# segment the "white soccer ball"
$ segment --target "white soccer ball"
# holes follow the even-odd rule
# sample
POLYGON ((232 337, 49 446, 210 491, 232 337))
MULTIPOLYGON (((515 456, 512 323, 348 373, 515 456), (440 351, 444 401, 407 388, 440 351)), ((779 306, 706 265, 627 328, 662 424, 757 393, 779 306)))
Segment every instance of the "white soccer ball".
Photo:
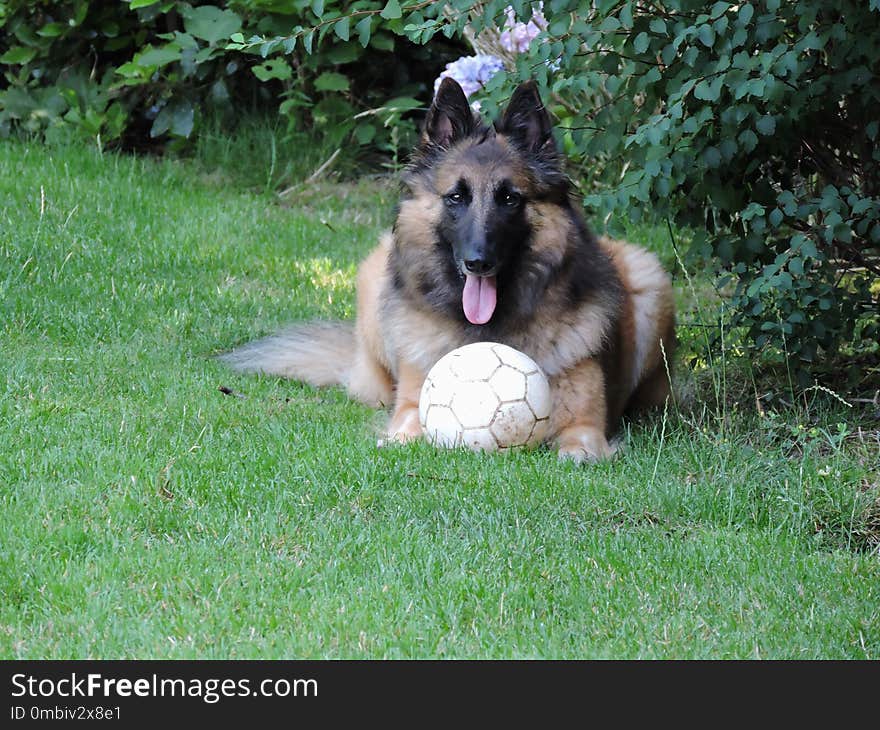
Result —
POLYGON ((491 342, 480 342, 458 348, 443 356, 429 371, 420 393, 419 410, 420 423, 428 440, 437 445, 450 447, 465 446, 475 450, 495 450, 521 446, 533 446, 541 443, 547 432, 551 407, 551 394, 548 380, 537 364, 525 354, 509 346, 491 342))

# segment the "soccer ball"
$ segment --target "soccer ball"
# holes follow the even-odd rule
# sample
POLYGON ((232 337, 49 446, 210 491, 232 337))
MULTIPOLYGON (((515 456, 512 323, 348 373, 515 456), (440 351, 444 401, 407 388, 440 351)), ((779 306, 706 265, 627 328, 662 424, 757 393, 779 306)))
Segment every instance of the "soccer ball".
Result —
POLYGON ((475 450, 491 451, 519 446, 533 446, 541 443, 547 433, 551 406, 551 395, 548 380, 535 362, 522 352, 500 343, 480 342, 458 348, 443 356, 429 371, 420 393, 419 410, 420 422, 428 440, 434 444, 448 447, 465 446, 475 450))

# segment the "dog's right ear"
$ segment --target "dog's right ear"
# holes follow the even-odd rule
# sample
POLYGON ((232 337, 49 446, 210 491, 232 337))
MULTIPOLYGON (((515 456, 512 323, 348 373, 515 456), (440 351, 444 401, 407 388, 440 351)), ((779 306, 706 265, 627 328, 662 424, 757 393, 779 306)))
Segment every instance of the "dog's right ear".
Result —
POLYGON ((539 152, 549 140, 552 144, 552 121, 540 97, 536 83, 530 80, 522 83, 515 89, 508 106, 497 126, 499 131, 508 136, 530 152, 539 152))
POLYGON ((432 144, 445 148, 472 133, 476 126, 475 119, 464 92, 461 87, 453 78, 445 77, 440 84, 426 118, 421 138, 422 144, 432 144))

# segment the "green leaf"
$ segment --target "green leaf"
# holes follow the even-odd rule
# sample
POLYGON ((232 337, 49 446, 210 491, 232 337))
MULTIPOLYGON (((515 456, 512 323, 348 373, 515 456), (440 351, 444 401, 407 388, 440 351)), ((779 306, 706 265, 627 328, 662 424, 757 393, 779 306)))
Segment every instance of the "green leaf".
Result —
MULTIPOLYGON (((200 64, 204 63, 213 58, 218 54, 223 52, 220 48, 209 46, 203 47, 197 52, 192 60, 196 66, 200 64)), ((190 53, 183 52, 181 61, 184 66, 190 65, 189 60, 190 53)))
POLYGON ((181 51, 180 47, 172 43, 159 48, 155 48, 148 46, 146 50, 138 54, 133 58, 133 62, 141 67, 152 66, 159 67, 181 60, 181 51))
POLYGON ((742 26, 748 25, 754 14, 754 7, 750 3, 746 3, 739 8, 738 23, 742 26))
POLYGON ((324 10, 325 4, 324 0, 311 0, 310 6, 313 12, 318 18, 322 18, 324 14, 324 10))
POLYGON ((313 42, 315 34, 315 29, 303 35, 303 46, 307 53, 311 55, 313 46, 313 42))
POLYGON ((758 137, 752 130, 746 129, 738 136, 738 140, 743 147, 746 153, 749 153, 754 150, 758 142, 758 137))
POLYGON ((271 79, 287 80, 291 78, 292 74, 292 70, 289 64, 283 58, 276 58, 267 61, 262 64, 252 68, 252 72, 260 81, 265 82, 271 79))
POLYGON ((159 112, 151 128, 150 136, 154 138, 169 132, 174 136, 188 138, 192 132, 194 124, 194 108, 188 100, 179 100, 168 104, 159 112))
POLYGON ((49 22, 37 31, 37 35, 41 37, 49 37, 54 38, 59 36, 69 27, 65 24, 56 22, 49 22))
POLYGON ((812 258, 814 259, 818 257, 818 250, 814 241, 811 239, 801 234, 796 234, 791 240, 791 249, 800 251, 802 256, 812 258))
POLYGON ((241 18, 235 13, 229 10, 223 10, 215 6, 205 5, 183 11, 184 19, 184 26, 187 32, 194 36, 212 44, 222 40, 230 39, 232 34, 241 31, 242 23, 241 18))
POLYGON ((727 2, 717 2, 712 5, 710 12, 710 16, 713 20, 718 18, 722 16, 731 6, 731 4, 727 2))
POLYGON ((315 88, 320 91, 344 91, 349 89, 349 79, 342 74, 334 72, 324 72, 315 80, 315 88))
POLYGON ((402 14, 401 8, 398 0, 389 0, 379 15, 382 17, 389 20, 401 18, 402 14))
POLYGON ((129 7, 131 10, 135 10, 141 8, 150 6, 156 4, 160 0, 130 0, 129 7))
POLYGON ((656 18, 651 20, 649 24, 649 29, 654 33, 659 34, 665 34, 667 29, 665 21, 659 18, 656 18))
POLYGON ((735 92, 734 96, 737 100, 749 95, 757 97, 763 97, 766 88, 764 79, 760 78, 751 78, 740 85, 735 92))
POLYGON ((735 140, 731 138, 727 138, 720 142, 719 148, 725 162, 729 162, 735 154, 738 148, 735 140))
POLYGON ((711 168, 715 168, 720 165, 722 158, 720 151, 715 147, 707 147, 703 153, 703 159, 707 167, 711 168))
POLYGON ((631 29, 633 26, 633 15, 631 3, 626 3, 621 9, 619 13, 619 19, 622 26, 626 29, 631 29))
POLYGON ((767 136, 771 135, 775 132, 776 126, 775 116, 771 115, 766 115, 759 118, 754 126, 760 134, 767 136))
POLYGON ((30 48, 22 46, 17 46, 10 49, 0 57, 0 63, 9 64, 24 64, 33 59, 37 52, 37 48, 30 48))
POLYGON ((334 33, 343 41, 348 41, 350 36, 350 19, 348 16, 344 16, 333 25, 334 33))
POLYGON ((694 96, 699 99, 707 101, 715 101, 719 98, 723 82, 723 76, 717 76, 714 80, 704 79, 698 83, 694 89, 694 96))
POLYGON ((372 124, 362 123, 357 126, 354 131, 354 136, 358 143, 362 145, 367 145, 374 139, 376 132, 376 128, 372 124))
POLYGON ((795 214, 797 210, 797 202, 793 193, 789 190, 783 190, 777 197, 778 202, 785 214, 791 216, 795 214))
POLYGON ((633 47, 637 53, 644 53, 648 48, 650 44, 650 37, 646 32, 642 32, 638 34, 633 42, 633 47))
POLYGON ((423 104, 416 99, 411 97, 396 97, 384 103, 383 109, 399 114, 411 110, 420 108, 423 104))
POLYGON ((710 48, 714 45, 715 39, 715 33, 713 29, 710 25, 703 25, 699 27, 698 36, 699 40, 707 47, 710 48))
POLYGON ((182 50, 186 50, 195 51, 199 50, 199 44, 191 35, 177 31, 172 35, 170 37, 176 44, 180 46, 182 50))
POLYGON ((765 214, 765 208, 757 202, 751 202, 741 213, 742 219, 748 221, 765 214))
POLYGON ((121 65, 115 69, 115 73, 127 78, 145 78, 148 74, 153 72, 133 62, 129 62, 121 65))
POLYGON ((853 216, 859 216, 870 210, 874 207, 875 203, 874 199, 870 198, 862 198, 857 200, 851 207, 853 216))
POLYGON ((782 221, 784 217, 783 211, 778 208, 774 208, 769 215, 769 221, 774 228, 778 228, 782 221))
POLYGON ((371 32, 372 18, 368 14, 355 25, 355 30, 358 34, 358 39, 361 45, 365 47, 369 44, 371 36, 371 32))
POLYGON ((571 22, 569 16, 564 15, 551 22, 548 31, 551 36, 560 37, 568 33, 570 29, 571 22))

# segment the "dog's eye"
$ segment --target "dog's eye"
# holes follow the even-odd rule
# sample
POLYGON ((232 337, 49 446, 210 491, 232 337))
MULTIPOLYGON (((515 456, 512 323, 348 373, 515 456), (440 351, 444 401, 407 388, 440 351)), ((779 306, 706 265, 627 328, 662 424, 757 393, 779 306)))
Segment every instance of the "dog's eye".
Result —
POLYGON ((446 199, 448 203, 456 205, 460 204, 464 202, 464 197, 462 193, 458 192, 447 194, 446 199))
POLYGON ((510 207, 514 207, 519 205, 521 201, 521 196, 514 192, 507 192, 502 195, 502 200, 503 204, 510 207))

